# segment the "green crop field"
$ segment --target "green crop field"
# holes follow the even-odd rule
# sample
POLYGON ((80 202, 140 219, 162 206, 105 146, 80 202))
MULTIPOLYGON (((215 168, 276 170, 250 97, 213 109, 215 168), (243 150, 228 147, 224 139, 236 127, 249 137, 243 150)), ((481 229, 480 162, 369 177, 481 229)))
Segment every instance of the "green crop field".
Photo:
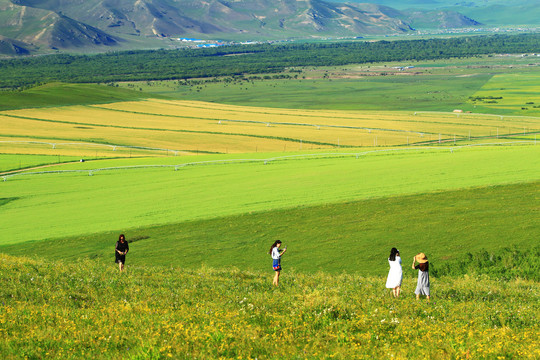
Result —
POLYGON ((277 80, 250 82, 242 82, 234 84, 210 83, 201 88, 183 86, 179 88, 177 96, 187 99, 211 101, 221 103, 305 109, 386 110, 410 110, 413 101, 417 110, 438 110, 451 111, 460 106, 468 96, 473 94, 489 79, 490 75, 484 74, 465 79, 454 76, 434 75, 426 75, 421 78, 403 76, 399 75, 366 77, 362 79, 317 79, 277 80), (411 93, 406 90, 415 88, 411 93))

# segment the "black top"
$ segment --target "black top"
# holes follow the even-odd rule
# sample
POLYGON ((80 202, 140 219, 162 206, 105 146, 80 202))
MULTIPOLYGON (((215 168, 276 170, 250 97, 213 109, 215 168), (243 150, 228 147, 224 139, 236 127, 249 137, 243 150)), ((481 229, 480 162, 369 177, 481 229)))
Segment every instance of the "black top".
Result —
MULTIPOLYGON (((127 241, 121 242, 119 239, 116 244, 115 250, 122 252, 122 253, 125 252, 129 251, 129 246, 127 241)), ((115 252, 118 254, 116 251, 115 252)))

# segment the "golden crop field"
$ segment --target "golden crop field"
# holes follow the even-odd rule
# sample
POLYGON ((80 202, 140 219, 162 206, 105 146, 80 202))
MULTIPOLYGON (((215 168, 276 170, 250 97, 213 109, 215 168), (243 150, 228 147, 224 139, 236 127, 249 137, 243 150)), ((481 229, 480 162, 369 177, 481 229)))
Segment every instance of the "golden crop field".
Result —
POLYGON ((49 154, 52 149, 51 145, 34 143, 27 146, 6 142, 11 140, 53 143, 92 143, 92 146, 59 145, 54 150, 62 150, 62 154, 79 155, 110 154, 116 156, 132 156, 134 152, 161 156, 170 154, 166 149, 180 153, 235 153, 304 150, 343 147, 389 146, 442 141, 484 141, 506 136, 530 136, 540 130, 540 118, 461 113, 358 111, 327 111, 249 107, 200 102, 151 99, 147 100, 86 106, 72 106, 4 111, 0 113, 2 128, 0 146, 4 153, 28 153, 28 146, 32 148, 32 153, 49 154), (115 148, 111 151, 110 145, 153 148, 144 150, 138 149, 115 148))
POLYGON ((311 125, 315 127, 320 126, 344 126, 361 127, 375 129, 406 131, 413 133, 431 133, 449 135, 465 135, 470 130, 479 136, 485 135, 498 127, 513 132, 521 131, 525 127, 531 129, 540 127, 540 118, 476 114, 456 113, 396 112, 370 111, 334 111, 268 108, 259 108, 190 101, 178 101, 156 100, 152 99, 147 101, 115 103, 99 107, 137 113, 148 113, 184 117, 227 121, 256 121, 266 123, 283 123, 311 125))

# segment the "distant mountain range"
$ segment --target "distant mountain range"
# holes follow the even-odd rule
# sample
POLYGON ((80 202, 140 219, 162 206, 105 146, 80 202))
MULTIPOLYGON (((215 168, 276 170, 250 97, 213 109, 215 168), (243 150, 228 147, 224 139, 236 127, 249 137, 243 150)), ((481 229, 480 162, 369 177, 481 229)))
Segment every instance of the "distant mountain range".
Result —
POLYGON ((480 25, 477 21, 452 10, 442 11, 402 11, 383 5, 360 3, 355 4, 314 0, 90 0, 0 0, 0 54, 22 55, 50 50, 103 51, 107 49, 157 47, 159 40, 174 37, 197 37, 205 39, 267 40, 276 39, 322 37, 346 37, 379 34, 393 34, 411 32, 413 22, 425 26, 457 28, 480 25))
MULTIPOLYGON (((540 23, 540 8, 538 0, 369 0, 372 2, 380 5, 389 6, 405 12, 418 11, 450 11, 457 12, 475 20, 489 27, 512 26, 533 26, 537 27, 540 23)), ((416 23, 413 18, 411 26, 423 26, 420 24, 416 23)), ((361 3, 365 0, 348 0, 354 3, 361 3)))

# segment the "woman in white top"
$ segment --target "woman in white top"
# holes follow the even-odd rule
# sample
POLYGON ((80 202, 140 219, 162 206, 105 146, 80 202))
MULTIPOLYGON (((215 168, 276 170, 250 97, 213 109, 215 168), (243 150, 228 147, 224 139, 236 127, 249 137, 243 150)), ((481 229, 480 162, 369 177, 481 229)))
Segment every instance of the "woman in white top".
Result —
POLYGON ((399 252, 396 248, 392 248, 388 260, 390 267, 388 275, 386 284, 386 288, 391 288, 393 296, 397 298, 400 294, 401 289, 401 285, 403 276, 401 264, 401 260, 399 252))
POLYGON ((280 247, 282 243, 280 240, 276 240, 271 247, 269 253, 271 256, 273 260, 273 268, 275 272, 275 275, 273 280, 273 284, 274 286, 278 286, 280 273, 281 269, 281 256, 285 253, 287 249, 286 248, 282 251, 279 250, 280 247))

